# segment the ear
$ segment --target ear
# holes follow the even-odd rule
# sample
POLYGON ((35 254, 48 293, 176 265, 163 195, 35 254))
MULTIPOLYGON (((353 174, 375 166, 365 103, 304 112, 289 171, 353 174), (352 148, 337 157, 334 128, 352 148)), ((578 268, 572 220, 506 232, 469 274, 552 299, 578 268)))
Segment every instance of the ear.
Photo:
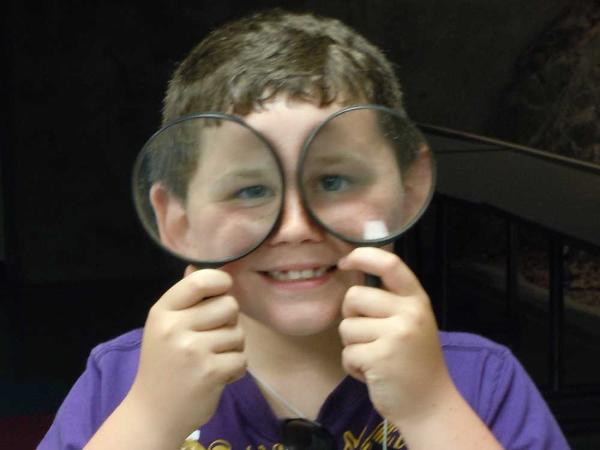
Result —
POLYGON ((404 217, 413 217, 421 210, 428 198, 433 185, 433 168, 432 153, 427 144, 423 144, 418 151, 415 159, 410 166, 407 171, 403 174, 405 194, 404 217))
POLYGON ((185 254, 187 246, 187 239, 189 228, 189 224, 185 208, 181 199, 174 195, 160 183, 155 183, 151 188, 149 193, 150 201, 154 211, 160 240, 165 247, 177 254, 185 254))

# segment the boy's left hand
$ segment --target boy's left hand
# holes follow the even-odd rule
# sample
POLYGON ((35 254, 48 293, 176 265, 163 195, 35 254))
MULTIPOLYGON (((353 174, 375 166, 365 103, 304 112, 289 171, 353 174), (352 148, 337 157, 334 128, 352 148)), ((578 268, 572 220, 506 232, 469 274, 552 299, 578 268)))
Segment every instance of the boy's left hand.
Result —
POLYGON ((342 308, 343 319, 339 327, 344 348, 342 358, 345 370, 351 375, 367 384, 371 401, 381 415, 397 425, 409 420, 428 416, 455 389, 444 360, 438 336, 438 330, 429 299, 417 278, 401 259, 392 253, 376 248, 362 247, 354 250, 338 264, 339 269, 360 271, 381 277, 383 288, 353 286, 347 291, 342 308))

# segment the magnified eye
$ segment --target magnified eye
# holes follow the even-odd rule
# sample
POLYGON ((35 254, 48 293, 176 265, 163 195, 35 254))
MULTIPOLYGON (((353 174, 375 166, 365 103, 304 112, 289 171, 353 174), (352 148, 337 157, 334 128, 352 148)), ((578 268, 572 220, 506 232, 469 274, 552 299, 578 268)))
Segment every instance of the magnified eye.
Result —
POLYGON ((338 192, 343 190, 349 188, 350 184, 350 180, 346 177, 338 175, 325 175, 319 178, 319 188, 324 191, 331 192, 338 192))
POLYGON ((238 190, 233 196, 234 198, 242 200, 248 200, 265 198, 273 195, 273 191, 269 188, 263 185, 255 185, 247 187, 238 190))
POLYGON ((277 186, 270 183, 262 184, 261 182, 256 184, 246 184, 233 189, 221 200, 231 208, 238 209, 255 208, 271 206, 276 204, 278 198, 280 198, 280 190, 277 186))

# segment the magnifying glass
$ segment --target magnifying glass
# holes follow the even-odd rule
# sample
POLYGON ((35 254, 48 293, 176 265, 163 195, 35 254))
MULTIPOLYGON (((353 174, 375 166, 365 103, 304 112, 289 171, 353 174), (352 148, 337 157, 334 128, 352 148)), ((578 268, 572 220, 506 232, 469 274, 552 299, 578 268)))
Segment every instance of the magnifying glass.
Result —
MULTIPOLYGON (((421 216, 431 201, 435 183, 435 167, 433 154, 419 130, 401 113, 380 105, 359 105, 346 108, 333 114, 314 130, 305 143, 301 154, 298 175, 298 180, 305 208, 314 221, 330 233, 349 243, 361 246, 379 246, 392 242, 411 227, 421 216)), ((367 275, 366 284, 374 286, 379 285, 377 278, 367 275)))
MULTIPOLYGON (((225 114, 205 113, 183 117, 165 126, 146 142, 135 163, 133 177, 133 196, 138 215, 145 229, 153 240, 169 253, 199 267, 218 267, 249 254, 268 237, 278 224, 283 206, 284 180, 280 162, 269 142, 238 117, 225 114)), ((307 213, 323 228, 344 241, 357 245, 383 245, 396 239, 416 222, 428 206, 433 193, 435 170, 432 153, 417 128, 402 114, 380 105, 359 105, 344 109, 331 115, 310 134, 301 152, 297 180, 307 213)))
POLYGON ((268 141, 237 117, 225 114, 208 113, 186 116, 167 125, 152 136, 143 147, 134 165, 133 178, 133 194, 136 210, 143 226, 152 239, 166 251, 177 257, 202 268, 218 267, 244 256, 254 250, 267 238, 278 222, 282 208, 284 183, 280 162, 268 141))

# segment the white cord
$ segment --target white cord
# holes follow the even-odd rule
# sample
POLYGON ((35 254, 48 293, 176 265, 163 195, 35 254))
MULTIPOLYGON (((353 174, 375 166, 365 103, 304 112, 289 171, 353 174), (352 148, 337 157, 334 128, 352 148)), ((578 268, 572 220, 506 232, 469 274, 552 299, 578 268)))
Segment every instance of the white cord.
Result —
MULTIPOLYGON (((249 371, 253 378, 265 389, 283 404, 287 408, 294 414, 298 417, 306 419, 306 416, 284 398, 272 387, 267 383, 256 376, 256 375, 249 371)), ((383 444, 382 446, 383 450, 387 450, 388 434, 388 421, 384 417, 383 426, 383 444)))
POLYGON ((387 450, 388 432, 388 423, 387 419, 384 418, 383 427, 383 450, 387 450))
POLYGON ((259 378, 251 372, 249 372, 258 383, 276 398, 295 415, 303 419, 306 419, 306 416, 300 411, 296 408, 284 398, 272 387, 264 381, 259 378))

